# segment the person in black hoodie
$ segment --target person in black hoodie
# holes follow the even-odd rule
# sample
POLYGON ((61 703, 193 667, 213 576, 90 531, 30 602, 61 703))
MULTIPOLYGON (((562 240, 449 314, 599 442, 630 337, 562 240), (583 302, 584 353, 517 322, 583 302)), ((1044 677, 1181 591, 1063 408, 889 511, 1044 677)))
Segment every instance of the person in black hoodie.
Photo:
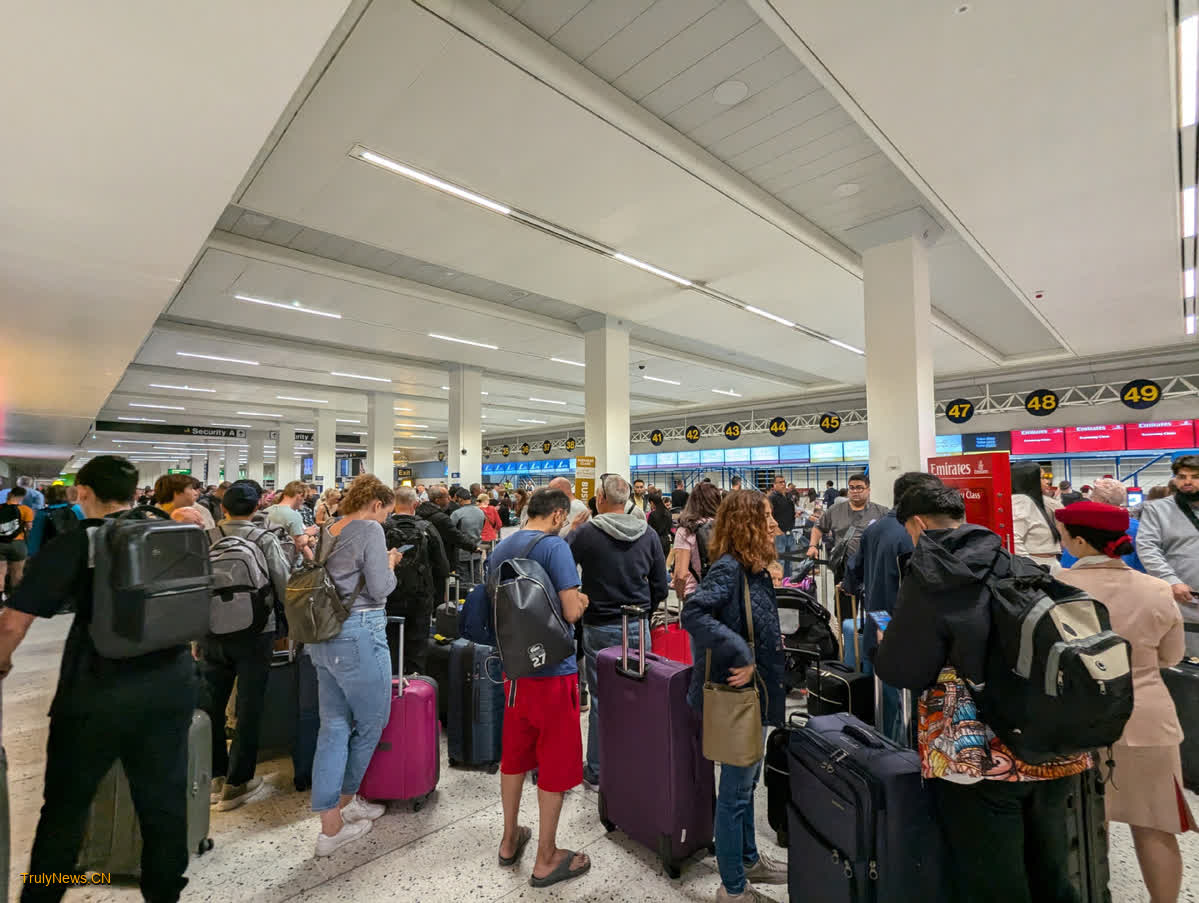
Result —
POLYGON ((651 509, 647 519, 649 526, 658 536, 661 544, 664 556, 668 554, 671 546, 672 539, 671 530, 673 526, 673 520, 662 493, 656 489, 651 489, 648 494, 651 509))
MULTIPOLYGON (((598 487, 595 499, 598 513, 585 524, 566 534, 574 559, 582 568, 582 588, 590 603, 583 617, 583 646, 586 662, 586 677, 591 701, 584 781, 590 789, 598 789, 600 763, 599 756, 597 680, 597 657, 599 650, 621 644, 621 606, 638 604, 649 616, 668 595, 669 583, 661 542, 640 511, 624 514, 630 491, 630 484, 619 475, 608 475, 598 487)), ((630 648, 639 648, 639 635, 630 628, 630 648)))
POLYGON ((908 490, 899 501, 895 514, 916 544, 900 586, 892 619, 875 654, 875 673, 890 685, 921 692, 918 747, 924 776, 943 828, 949 853, 943 861, 958 885, 952 900, 970 903, 1064 903, 1078 899, 1068 867, 1067 802, 1075 782, 1063 780, 1089 769, 1091 758, 1084 754, 1033 766, 1018 760, 979 716, 967 682, 984 683, 990 625, 990 594, 982 584, 989 574, 997 578, 1044 573, 1030 560, 1008 554, 999 536, 983 526, 964 523, 965 505, 958 490, 925 483, 908 490))
MULTIPOLYGON (((421 503, 415 510, 415 516, 430 523, 440 536, 445 554, 450 561, 456 560, 456 550, 460 549, 472 553, 477 550, 477 543, 470 537, 455 527, 446 509, 450 502, 449 491, 443 486, 435 486, 428 489, 429 501, 421 503)), ((444 597, 444 580, 436 582, 435 587, 439 597, 444 597)))

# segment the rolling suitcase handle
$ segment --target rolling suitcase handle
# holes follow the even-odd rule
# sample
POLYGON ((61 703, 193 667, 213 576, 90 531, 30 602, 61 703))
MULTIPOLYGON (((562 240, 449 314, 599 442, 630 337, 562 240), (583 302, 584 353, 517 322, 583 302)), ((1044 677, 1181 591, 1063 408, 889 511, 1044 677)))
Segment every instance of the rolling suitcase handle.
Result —
POLYGON ((386 619, 389 624, 394 623, 399 625, 398 653, 397 662, 397 674, 395 675, 397 682, 398 696, 402 698, 406 682, 403 676, 404 652, 405 616, 387 616, 386 619))
POLYGON ((631 605, 621 606, 622 622, 621 645, 621 659, 617 667, 617 671, 627 677, 639 680, 644 680, 647 669, 645 657, 648 627, 648 616, 639 606, 631 605), (638 621, 639 637, 638 668, 635 672, 629 668, 629 617, 636 617, 638 621))

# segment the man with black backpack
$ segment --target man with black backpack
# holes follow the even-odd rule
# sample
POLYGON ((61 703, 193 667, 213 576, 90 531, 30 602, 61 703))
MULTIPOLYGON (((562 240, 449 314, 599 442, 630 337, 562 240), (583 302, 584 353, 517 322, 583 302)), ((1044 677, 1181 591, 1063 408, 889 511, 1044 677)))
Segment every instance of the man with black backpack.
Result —
MULTIPOLYGON (((409 671, 425 673, 429 623, 438 598, 438 589, 449 575, 450 567, 440 535, 428 522, 416 516, 417 498, 415 490, 408 485, 396 488, 394 512, 383 525, 388 549, 404 549, 403 559, 395 568, 396 588, 388 597, 386 609, 389 616, 403 616, 406 620, 404 659, 409 671)), ((388 635, 393 671, 398 667, 399 627, 388 624, 388 635)))
POLYGON ((208 535, 211 543, 209 557, 214 579, 212 632, 198 644, 198 669, 205 691, 202 706, 211 719, 213 740, 211 802, 224 812, 244 804, 262 784, 262 777, 255 777, 259 741, 276 627, 276 608, 282 604, 291 567, 277 536, 251 522, 260 498, 253 484, 237 482, 225 490, 220 501, 226 516, 208 535), (226 710, 236 678, 236 730, 231 746, 226 745, 226 710))
POLYGON ((1009 555, 998 535, 979 525, 965 524, 965 505, 958 490, 925 482, 908 490, 898 502, 896 516, 915 544, 892 615, 875 657, 875 671, 887 684, 920 692, 918 749, 924 774, 943 828, 948 851, 943 861, 959 885, 953 899, 985 903, 1015 901, 1074 901, 1082 898, 1077 887, 1089 862, 1071 863, 1071 833, 1065 829, 1069 818, 1078 818, 1080 781, 1069 780, 1092 767, 1090 751, 1118 740, 1131 709, 1131 679, 1127 642, 1111 633, 1105 607, 1080 591, 1059 583, 1029 559, 1009 555))
MULTIPOLYGON (((120 760, 128 779, 143 841, 140 884, 145 900, 174 902, 187 882, 183 875, 188 863, 188 735, 195 702, 195 665, 186 643, 177 643, 129 658, 103 657, 96 648, 94 616, 98 595, 92 563, 101 564, 102 550, 91 548, 108 526, 154 516, 152 508, 113 520, 129 509, 137 481, 137 470, 124 458, 102 454, 89 461, 77 474, 78 501, 86 516, 82 527, 51 540, 32 563, 24 582, 0 616, 0 678, 12 669, 12 655, 36 617, 52 617, 69 601, 77 612, 64 646, 60 676, 51 709, 43 805, 28 868, 30 874, 74 875, 88 811, 100 783, 115 761, 120 760)), ((71 883, 37 884, 29 882, 20 890, 23 903, 60 900, 71 883)))

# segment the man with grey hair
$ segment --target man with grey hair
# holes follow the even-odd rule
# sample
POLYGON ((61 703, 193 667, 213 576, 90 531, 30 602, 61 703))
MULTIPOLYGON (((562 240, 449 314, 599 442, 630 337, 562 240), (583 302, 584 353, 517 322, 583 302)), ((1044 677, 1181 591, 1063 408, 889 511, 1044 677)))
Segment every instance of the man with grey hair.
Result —
MULTIPOLYGON (((433 611, 450 568, 440 534, 428 521, 417 517, 417 494, 411 486, 399 486, 395 491, 394 512, 383 525, 388 549, 404 549, 403 560, 395 567, 396 587, 387 599, 386 610, 388 615, 405 617, 408 628, 405 632, 404 657, 408 670, 423 672, 426 664, 427 634, 433 611)), ((399 647, 399 629, 389 624, 387 634, 394 672, 397 666, 399 647)))
MULTIPOLYGON (((1091 487, 1091 501, 1123 508, 1127 507, 1127 491, 1120 481, 1107 477, 1097 480, 1091 487)), ((1129 567, 1142 572, 1146 571, 1135 550, 1121 557, 1129 567)), ((1140 524, 1138 519, 1130 514, 1127 534, 1133 541, 1135 545, 1140 524)), ((1062 569, 1069 569, 1077 560, 1063 545, 1061 560, 1062 569)), ((1064 582, 1069 582, 1068 576, 1063 575, 1064 582)))
MULTIPOLYGON (((16 486, 26 490, 25 497, 21 503, 36 512, 45 506, 44 495, 34 487, 34 479, 29 476, 21 476, 16 479, 16 486)), ((6 502, 10 491, 9 489, 0 490, 0 503, 6 502)))
MULTIPOLYGON (((419 504, 415 511, 416 516, 429 522, 439 535, 446 558, 456 562, 458 550, 473 552, 477 550, 477 542, 460 530, 452 523, 450 515, 446 510, 450 501, 448 488, 443 484, 428 487, 429 500, 419 504)), ((444 596, 445 588, 443 580, 436 588, 438 597, 444 596)))
MULTIPOLYGON (((597 657, 600 650, 621 644, 621 606, 636 605, 649 616, 668 595, 669 581, 661 543, 640 512, 625 513, 631 490, 629 483, 620 475, 606 474, 597 487, 596 503, 597 515, 573 529, 566 537, 575 561, 581 568, 583 592, 591 600, 582 620, 586 678, 591 700, 584 781, 591 790, 598 790, 600 769, 598 728, 597 657)), ((630 648, 639 647, 639 635, 630 630, 630 648)))
MULTIPOLYGON (((559 535, 564 538, 574 529, 581 525, 591 516, 587 505, 574 497, 574 485, 570 480, 564 477, 556 477, 549 482, 547 488, 562 491, 570 500, 570 508, 566 522, 559 535)), ((523 530, 528 518, 527 505, 521 515, 520 525, 523 530)))

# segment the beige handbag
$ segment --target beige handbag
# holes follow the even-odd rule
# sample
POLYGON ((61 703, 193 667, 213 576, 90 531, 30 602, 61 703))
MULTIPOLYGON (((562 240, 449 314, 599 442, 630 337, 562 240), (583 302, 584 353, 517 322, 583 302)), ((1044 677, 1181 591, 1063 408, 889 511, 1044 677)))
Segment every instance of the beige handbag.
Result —
POLYGON ((748 580, 743 572, 743 593, 751 661, 755 666, 753 682, 748 686, 739 688, 711 681, 711 650, 706 651, 705 680, 703 691, 703 756, 711 761, 742 767, 753 765, 764 755, 761 703, 757 687, 760 681, 756 666, 754 631, 748 580))

